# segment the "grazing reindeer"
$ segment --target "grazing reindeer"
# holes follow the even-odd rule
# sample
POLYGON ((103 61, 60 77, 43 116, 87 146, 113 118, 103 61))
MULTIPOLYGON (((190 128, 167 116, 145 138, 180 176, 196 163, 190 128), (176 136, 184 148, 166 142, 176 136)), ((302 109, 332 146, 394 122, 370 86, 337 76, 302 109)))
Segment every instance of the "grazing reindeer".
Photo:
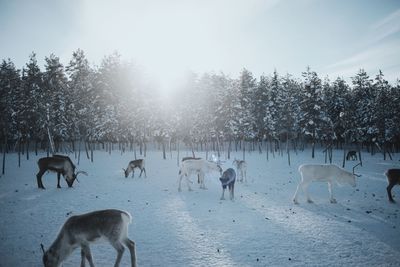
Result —
POLYGON ((81 247, 81 267, 85 267, 85 259, 89 261, 90 266, 94 267, 93 260, 90 249, 89 244, 97 240, 105 239, 117 250, 118 254, 114 266, 119 266, 124 250, 124 245, 129 249, 131 256, 131 266, 136 267, 136 260, 135 243, 128 238, 128 226, 132 219, 131 215, 128 212, 112 209, 101 210, 70 217, 63 225, 56 239, 47 251, 44 250, 44 246, 41 244, 43 252, 43 262, 45 267, 58 267, 73 251, 76 247, 81 247))
POLYGON ((330 164, 304 164, 299 166, 298 170, 301 175, 301 181, 297 187, 293 200, 294 204, 298 204, 297 198, 300 187, 301 187, 306 196, 309 203, 313 202, 309 196, 307 189, 310 183, 314 181, 327 182, 330 196, 330 202, 335 204, 337 199, 333 198, 332 187, 334 183, 341 185, 345 183, 349 184, 354 187, 356 186, 356 182, 355 177, 361 176, 354 173, 354 168, 360 164, 360 163, 353 167, 353 173, 347 171, 341 168, 336 165, 330 164))
MULTIPOLYGON (((202 158, 190 157, 183 157, 182 160, 182 162, 186 160, 197 160, 202 158)), ((198 173, 198 184, 200 184, 200 176, 198 173)))
POLYGON ((226 199, 224 197, 224 193, 227 186, 228 186, 229 191, 230 195, 230 200, 234 200, 234 187, 236 176, 234 169, 230 168, 229 168, 223 172, 222 177, 220 177, 221 184, 223 189, 222 190, 222 195, 220 199, 222 200, 226 199))
POLYGON ((395 202, 392 196, 391 189, 397 184, 399 184, 400 186, 400 169, 387 169, 384 174, 386 175, 388 182, 387 191, 388 197, 390 202, 394 203, 395 202))
POLYGON ((235 159, 233 162, 233 164, 236 168, 238 173, 239 173, 239 177, 238 181, 243 182, 243 179, 247 184, 247 162, 243 160, 239 160, 235 159))
POLYGON ((135 168, 139 168, 141 171, 139 176, 140 178, 143 172, 145 173, 145 177, 147 178, 147 176, 145 168, 145 160, 143 159, 138 159, 136 160, 130 161, 128 165, 127 169, 123 169, 125 174, 126 179, 131 171, 132 173, 132 179, 134 176, 134 170, 135 168))
POLYGON ((60 155, 53 155, 52 157, 48 157, 40 158, 38 161, 39 172, 36 174, 37 180, 38 188, 45 189, 42 182, 42 177, 45 172, 49 170, 50 171, 57 172, 57 177, 58 181, 57 184, 57 188, 61 188, 60 183, 60 175, 62 174, 66 181, 69 187, 73 187, 72 186, 77 177, 81 173, 87 175, 87 173, 83 171, 78 171, 75 175, 75 166, 69 157, 60 155))
POLYGON ((200 159, 194 160, 189 159, 182 162, 179 172, 179 185, 178 190, 180 193, 181 189, 181 182, 184 175, 185 177, 187 182, 188 190, 192 191, 191 187, 190 186, 191 181, 189 180, 189 176, 193 173, 195 173, 199 175, 200 179, 200 188, 202 189, 206 189, 204 182, 204 177, 206 172, 207 173, 213 171, 218 171, 221 175, 222 173, 222 168, 216 163, 207 161, 203 159, 200 159))
POLYGON ((349 160, 353 160, 353 161, 358 159, 357 155, 357 151, 349 151, 346 156, 346 160, 349 161, 349 160))

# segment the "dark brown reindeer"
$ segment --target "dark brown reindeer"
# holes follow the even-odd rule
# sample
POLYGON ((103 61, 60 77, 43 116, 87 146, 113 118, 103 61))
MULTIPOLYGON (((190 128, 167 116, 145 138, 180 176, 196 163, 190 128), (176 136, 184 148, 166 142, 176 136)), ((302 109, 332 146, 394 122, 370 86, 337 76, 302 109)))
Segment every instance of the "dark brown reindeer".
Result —
POLYGON ((60 183, 60 179, 61 173, 66 180, 68 187, 72 187, 73 184, 77 177, 80 173, 87 175, 87 173, 83 171, 79 171, 75 174, 75 166, 69 157, 60 155, 53 155, 52 157, 48 157, 40 158, 38 161, 39 172, 36 174, 37 180, 38 188, 45 189, 42 182, 42 178, 43 174, 47 171, 52 171, 57 173, 57 188, 61 188, 60 183))
POLYGON ((130 172, 132 172, 132 179, 134 176, 134 170, 135 168, 139 168, 141 171, 139 176, 140 178, 143 172, 145 173, 145 177, 147 177, 146 171, 145 168, 145 160, 143 159, 139 159, 131 161, 130 161, 126 169, 123 168, 126 179, 128 177, 130 172))
POLYGON ((399 184, 400 186, 400 169, 389 169, 383 174, 385 174, 388 180, 387 192, 388 196, 390 202, 394 203, 395 202, 392 196, 391 191, 393 187, 397 184, 399 184))

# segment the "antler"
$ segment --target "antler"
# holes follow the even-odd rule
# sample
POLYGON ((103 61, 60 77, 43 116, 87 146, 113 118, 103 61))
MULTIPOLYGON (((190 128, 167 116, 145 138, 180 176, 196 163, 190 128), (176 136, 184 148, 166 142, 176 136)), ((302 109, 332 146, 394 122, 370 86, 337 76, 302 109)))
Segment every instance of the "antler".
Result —
POLYGON ((361 165, 361 162, 357 164, 353 167, 353 175, 358 176, 356 177, 361 177, 361 175, 355 173, 354 171, 357 166, 361 165))
POLYGON ((44 255, 45 253, 44 244, 43 246, 42 242, 40 245, 43 252, 44 255))
POLYGON ((83 174, 87 176, 88 176, 87 172, 83 171, 79 171, 75 174, 75 178, 78 183, 79 183, 78 176, 78 175, 82 173, 83 174))

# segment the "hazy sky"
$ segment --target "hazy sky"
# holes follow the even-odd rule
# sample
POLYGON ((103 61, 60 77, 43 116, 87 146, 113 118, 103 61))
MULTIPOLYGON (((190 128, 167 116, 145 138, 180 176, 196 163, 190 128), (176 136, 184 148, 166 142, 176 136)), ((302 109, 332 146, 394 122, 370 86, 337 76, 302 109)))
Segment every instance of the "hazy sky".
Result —
POLYGON ((332 80, 338 76, 346 78, 354 75, 360 68, 364 68, 373 78, 380 68, 391 83, 400 76, 400 0, 172 0, 108 0, 64 0, 60 1, 52 0, 27 1, 17 0, 0 0, 0 59, 11 58, 20 69, 26 63, 31 52, 36 51, 39 62, 43 65, 44 57, 54 52, 64 64, 68 63, 74 50, 80 48, 84 50, 91 63, 99 64, 104 55, 117 51, 127 60, 132 60, 153 75, 157 75, 163 85, 170 83, 189 70, 200 73, 208 71, 222 71, 234 77, 245 67, 258 76, 263 73, 271 74, 275 68, 282 75, 289 73, 299 78, 308 65, 323 78, 328 74, 332 80))

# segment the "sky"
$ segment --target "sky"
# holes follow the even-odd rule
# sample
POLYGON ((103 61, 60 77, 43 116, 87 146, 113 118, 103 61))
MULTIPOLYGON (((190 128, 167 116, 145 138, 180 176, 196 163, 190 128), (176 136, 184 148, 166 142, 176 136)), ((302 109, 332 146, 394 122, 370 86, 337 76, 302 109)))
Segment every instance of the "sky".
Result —
POLYGON ((0 59, 10 58, 20 69, 26 64, 32 51, 36 52, 39 63, 43 65, 45 57, 53 53, 66 65, 71 58, 72 52, 79 48, 84 50, 92 65, 99 65, 103 57, 117 51, 126 60, 132 61, 157 80, 160 86, 167 88, 181 79, 187 73, 222 72, 236 78, 243 68, 250 70, 256 78, 262 74, 269 75, 275 70, 281 75, 291 74, 301 79, 301 74, 308 66, 323 78, 327 76, 333 81, 338 75, 348 80, 363 67, 373 79, 380 68, 389 82, 395 82, 400 76, 400 1, 396 0, 201 0, 148 0, 144 1, 132 0, 58 0, 0 0, 0 59))

